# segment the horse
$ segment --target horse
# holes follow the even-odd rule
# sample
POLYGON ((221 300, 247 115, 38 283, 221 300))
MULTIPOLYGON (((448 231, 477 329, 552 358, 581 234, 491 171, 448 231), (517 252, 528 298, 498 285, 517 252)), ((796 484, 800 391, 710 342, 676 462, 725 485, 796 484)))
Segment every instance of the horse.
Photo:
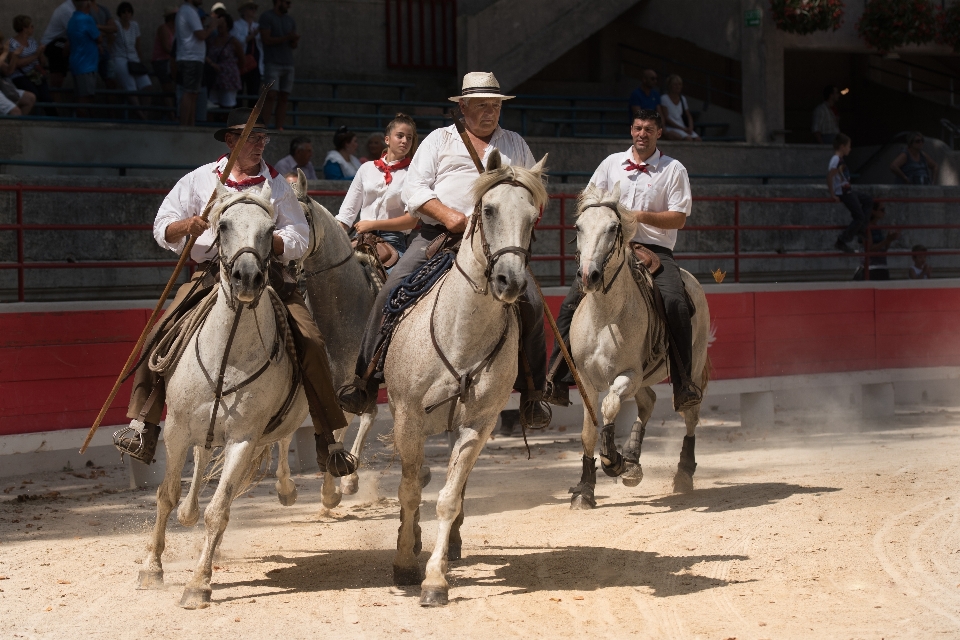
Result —
MULTIPOLYGON (((584 297, 573 317, 570 329, 572 356, 579 369, 582 386, 580 393, 597 403, 600 390, 608 390, 601 407, 602 427, 599 433, 593 418, 585 408, 582 431, 583 467, 580 483, 572 489, 571 509, 591 509, 595 507, 596 466, 593 454, 599 434, 601 442, 600 458, 604 472, 611 476, 619 476, 625 486, 637 486, 643 477, 640 459, 642 440, 657 397, 650 386, 663 380, 669 374, 664 323, 655 309, 652 276, 644 268, 638 280, 631 276, 634 257, 628 239, 635 237, 637 226, 634 216, 619 204, 620 188, 619 182, 610 194, 591 184, 581 194, 578 204, 576 228, 584 297), (622 455, 616 449, 614 424, 623 400, 635 398, 638 415, 622 455)), ((692 378, 701 380, 701 389, 705 391, 709 376, 710 316, 703 289, 694 276, 681 268, 682 278, 691 303, 693 346, 692 378)), ((686 427, 680 459, 674 479, 674 492, 685 492, 693 489, 695 431, 701 410, 698 405, 682 412, 686 427)))
POLYGON ((206 534, 194 573, 183 591, 180 606, 189 609, 206 608, 211 601, 212 560, 227 525, 232 501, 249 486, 274 442, 280 444, 276 488, 281 505, 293 505, 297 496, 286 455, 294 433, 308 415, 308 405, 290 349, 293 344, 285 309, 273 289, 268 287, 268 262, 272 247, 274 226, 269 181, 257 192, 232 193, 219 184, 209 224, 216 230, 221 259, 219 284, 194 312, 184 317, 182 331, 170 331, 175 338, 169 357, 170 366, 164 373, 167 390, 166 446, 167 462, 164 478, 157 492, 157 516, 137 586, 141 589, 163 588, 162 558, 167 520, 181 493, 181 474, 190 446, 194 446, 195 472, 190 494, 178 509, 178 519, 185 527, 195 525, 199 517, 198 496, 213 447, 223 447, 223 466, 216 491, 204 513, 206 534))
POLYGON ((548 197, 542 179, 546 156, 531 169, 503 165, 499 152, 493 149, 485 171, 474 185, 475 208, 453 267, 406 315, 395 330, 383 366, 394 423, 394 443, 400 457, 402 477, 399 489, 401 523, 393 568, 396 585, 421 585, 420 605, 435 606, 447 604, 449 587, 445 577, 448 561, 460 558, 462 544, 459 531, 463 520, 463 501, 467 479, 512 390, 518 367, 517 348, 520 330, 516 301, 526 288, 526 272, 533 228, 548 197), (425 438, 448 430, 456 433, 444 485, 437 500, 438 536, 423 578, 417 558, 422 546, 419 519, 421 488, 418 475, 423 463, 425 438))

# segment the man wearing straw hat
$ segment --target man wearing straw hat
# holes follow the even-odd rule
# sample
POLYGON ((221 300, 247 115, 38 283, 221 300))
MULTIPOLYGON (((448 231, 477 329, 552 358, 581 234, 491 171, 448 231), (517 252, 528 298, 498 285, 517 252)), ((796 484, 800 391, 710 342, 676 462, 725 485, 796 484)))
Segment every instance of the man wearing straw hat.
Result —
MULTIPOLYGON (((407 251, 394 267, 375 302, 364 335, 356 369, 357 379, 338 390, 340 402, 345 411, 357 414, 369 411, 376 401, 380 378, 378 372, 363 380, 379 345, 379 331, 383 317, 382 312, 390 292, 406 277, 428 261, 425 252, 430 243, 443 233, 462 234, 474 207, 471 192, 479 173, 454 124, 429 134, 419 146, 410 165, 402 194, 407 211, 421 219, 421 232, 409 245, 407 251)), ((458 103, 464 116, 466 132, 484 165, 494 149, 499 150, 503 163, 531 168, 536 163, 529 147, 519 134, 500 128, 498 124, 502 101, 514 98, 503 94, 493 72, 471 72, 464 76, 461 95, 448 98, 458 103)), ((520 297, 521 327, 521 343, 536 389, 528 390, 524 368, 520 368, 516 388, 521 391, 521 420, 527 425, 546 426, 550 417, 539 403, 546 375, 545 346, 542 302, 536 294, 536 286, 529 282, 526 293, 520 297)))
MULTIPOLYGON (((178 252, 183 251, 187 235, 198 236, 190 256, 199 265, 192 279, 181 286, 163 318, 147 339, 143 354, 148 354, 157 340, 181 317, 203 299, 220 279, 216 261, 218 254, 215 233, 201 216, 204 206, 219 183, 219 177, 227 162, 225 154, 219 160, 202 166, 183 177, 163 201, 154 222, 154 237, 161 247, 178 252)), ((341 448, 333 436, 333 431, 348 426, 336 400, 325 343, 296 286, 283 286, 271 276, 271 282, 286 307, 303 374, 304 387, 316 433, 318 464, 325 472, 333 450, 341 448)), ((309 243, 309 227, 293 191, 284 178, 262 159, 263 150, 270 140, 264 124, 257 122, 224 185, 228 190, 243 191, 269 182, 276 228, 273 241, 273 257, 284 263, 301 258, 309 243)), ((136 370, 128 413, 134 422, 114 435, 115 446, 122 452, 147 464, 152 463, 160 432, 159 424, 165 398, 164 383, 143 358, 136 370)), ((214 136, 231 150, 236 146, 252 109, 235 109, 229 113, 227 127, 215 132, 214 136)), ((339 476, 343 468, 333 463, 331 472, 339 476)))

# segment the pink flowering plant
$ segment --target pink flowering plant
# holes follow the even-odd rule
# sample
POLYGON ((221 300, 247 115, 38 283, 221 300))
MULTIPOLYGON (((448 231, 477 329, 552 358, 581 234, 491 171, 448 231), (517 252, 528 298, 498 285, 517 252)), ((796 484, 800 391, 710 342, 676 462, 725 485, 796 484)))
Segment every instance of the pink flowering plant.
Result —
POLYGON ((844 5, 843 0, 771 0, 772 15, 777 28, 786 32, 804 35, 820 31, 835 31, 841 26, 844 12, 844 5))
POLYGON ((955 52, 960 52, 960 3, 955 2, 939 13, 938 18, 938 25, 937 42, 941 44, 951 46, 955 52))
POLYGON ((937 33, 937 19, 935 7, 929 0, 867 0, 864 12, 856 26, 859 34, 870 46, 885 54, 898 47, 909 44, 922 44, 932 41, 937 33))

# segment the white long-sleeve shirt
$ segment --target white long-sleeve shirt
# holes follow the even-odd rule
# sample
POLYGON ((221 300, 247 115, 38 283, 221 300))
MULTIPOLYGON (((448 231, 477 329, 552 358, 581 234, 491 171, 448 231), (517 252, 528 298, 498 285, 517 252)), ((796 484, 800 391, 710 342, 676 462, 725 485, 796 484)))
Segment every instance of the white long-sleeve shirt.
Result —
MULTIPOLYGON (((645 162, 647 172, 628 169, 628 163, 635 162, 632 147, 625 152, 614 153, 603 161, 590 179, 590 183, 610 192, 619 181, 621 190, 620 202, 627 210, 660 212, 669 211, 683 212, 689 218, 692 207, 692 197, 688 174, 684 166, 678 161, 661 153, 659 149, 645 162)), ((646 244, 655 244, 672 250, 676 244, 677 230, 661 228, 641 223, 631 241, 646 244)))
MULTIPOLYGON (((168 224, 201 215, 219 180, 218 175, 226 166, 227 157, 223 156, 216 162, 204 165, 181 178, 164 200, 159 209, 154 222, 154 237, 161 247, 180 253, 187 242, 184 237, 174 244, 164 238, 168 224)), ((237 192, 249 189, 259 190, 264 181, 269 181, 277 234, 284 240, 284 251, 280 258, 284 263, 302 257, 308 247, 310 230, 307 221, 292 189, 283 176, 261 160, 261 170, 259 175, 239 183, 228 180, 226 187, 237 192)), ((215 231, 210 227, 199 236, 191 252, 192 259, 197 262, 210 260, 218 254, 214 245, 215 231)))
MULTIPOLYGON (((421 206, 432 199, 438 199, 443 204, 468 216, 473 213, 474 203, 471 190, 479 174, 454 124, 444 128, 435 130, 428 135, 419 146, 409 168, 402 195, 407 211, 420 218, 424 224, 439 225, 438 221, 418 211, 421 206)), ((522 166, 529 169, 535 165, 535 159, 527 144, 519 134, 497 127, 481 158, 485 167, 490 154, 496 147, 500 152, 503 164, 522 166)))
POLYGON ((401 196, 409 168, 398 169, 391 172, 392 179, 390 185, 386 185, 384 173, 371 162, 367 162, 360 167, 349 188, 336 219, 349 227, 353 226, 358 217, 362 220, 386 220, 404 215, 405 209, 401 196))

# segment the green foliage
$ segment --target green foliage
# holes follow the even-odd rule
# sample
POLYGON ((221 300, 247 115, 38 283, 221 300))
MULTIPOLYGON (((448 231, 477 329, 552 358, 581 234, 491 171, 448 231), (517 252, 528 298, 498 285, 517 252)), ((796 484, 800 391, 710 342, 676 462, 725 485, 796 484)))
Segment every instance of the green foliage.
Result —
POLYGON ((777 28, 786 32, 804 35, 820 31, 835 31, 841 26, 844 12, 844 5, 843 0, 771 0, 772 15, 777 28))
POLYGON ((857 24, 858 33, 869 45, 883 54, 887 53, 898 47, 909 44, 922 44, 932 41, 937 33, 937 18, 935 9, 929 0, 868 0, 863 14, 857 24))

